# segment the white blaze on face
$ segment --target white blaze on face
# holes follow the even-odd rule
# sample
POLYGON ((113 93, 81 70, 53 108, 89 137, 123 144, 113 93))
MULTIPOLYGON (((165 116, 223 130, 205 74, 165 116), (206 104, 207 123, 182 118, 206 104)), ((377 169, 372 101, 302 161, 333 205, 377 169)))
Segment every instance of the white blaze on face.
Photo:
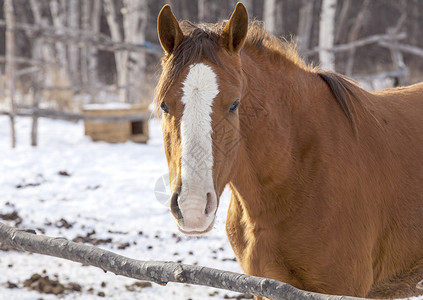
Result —
POLYGON ((184 105, 184 109, 182 117, 180 130, 181 134, 181 173, 182 187, 179 199, 179 206, 184 219, 184 226, 194 230, 206 230, 210 217, 213 217, 217 204, 211 206, 214 211, 208 211, 209 217, 203 215, 206 209, 207 201, 211 199, 217 203, 212 174, 213 162, 212 140, 211 136, 212 130, 212 121, 211 117, 213 101, 219 92, 216 75, 210 66, 202 63, 190 65, 188 74, 183 83, 183 95, 181 100, 184 105))

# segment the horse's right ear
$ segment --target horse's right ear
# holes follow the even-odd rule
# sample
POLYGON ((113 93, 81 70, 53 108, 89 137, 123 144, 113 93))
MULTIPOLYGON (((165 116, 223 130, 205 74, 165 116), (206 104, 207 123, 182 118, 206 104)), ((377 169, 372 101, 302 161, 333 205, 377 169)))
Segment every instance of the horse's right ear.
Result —
POLYGON ((171 9, 169 5, 165 4, 161 10, 158 16, 157 27, 159 40, 162 47, 167 54, 171 54, 183 40, 183 34, 178 22, 171 9))
POLYGON ((229 20, 226 24, 222 32, 222 36, 224 44, 229 51, 237 53, 240 51, 244 43, 247 34, 248 28, 248 15, 247 11, 245 7, 242 3, 238 2, 233 13, 232 14, 229 20))

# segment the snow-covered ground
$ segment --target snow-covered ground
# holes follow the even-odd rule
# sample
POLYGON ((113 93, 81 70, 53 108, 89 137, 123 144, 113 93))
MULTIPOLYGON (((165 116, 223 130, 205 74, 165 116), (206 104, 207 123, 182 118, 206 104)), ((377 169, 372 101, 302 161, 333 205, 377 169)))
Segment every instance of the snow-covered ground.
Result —
MULTIPOLYGON (((29 146, 30 118, 18 118, 16 125, 18 136, 18 145, 16 149, 10 149, 9 119, 0 115, 0 221, 12 225, 20 222, 19 227, 31 228, 50 236, 63 236, 71 240, 77 238, 99 243, 99 247, 139 260, 179 261, 189 264, 198 264, 237 272, 241 272, 227 239, 224 229, 225 218, 229 199, 229 192, 225 191, 222 197, 214 229, 204 237, 198 238, 188 237, 179 233, 167 207, 156 200, 154 189, 157 182, 161 183, 167 172, 159 119, 150 120, 150 141, 147 145, 129 142, 122 144, 95 143, 83 135, 83 124, 41 119, 39 127, 39 146, 35 148, 29 146), (8 216, 13 220, 1 220, 8 216)), ((170 283, 165 287, 154 284, 150 287, 134 286, 135 280, 104 272, 99 269, 52 257, 13 251, 0 251, 0 300, 71 299, 94 299, 98 298, 121 299, 172 299, 191 300, 234 298, 239 294, 210 288, 170 283), (81 291, 68 291, 62 295, 42 294, 22 286, 35 273, 59 281, 66 286, 72 283, 81 285, 81 291)))
MULTIPOLYGON (((156 200, 154 190, 156 183, 167 171, 159 120, 150 120, 150 140, 148 144, 125 143, 121 144, 94 143, 84 135, 83 124, 41 119, 39 126, 39 146, 35 148, 29 146, 30 118, 17 118, 18 145, 16 149, 10 149, 9 119, 0 115, 0 215, 4 217, 15 211, 22 220, 18 227, 32 228, 48 236, 63 236, 71 240, 77 237, 100 241, 98 246, 129 257, 142 260, 180 261, 184 263, 201 265, 241 272, 225 234, 224 226, 229 197, 229 193, 225 191, 220 206, 214 230, 202 238, 187 237, 179 233, 168 209, 156 200)), ((196 286, 169 283, 165 288, 156 284, 143 288, 134 286, 135 280, 104 272, 99 269, 60 259, 34 254, 0 250, 0 299, 10 300, 15 299, 91 299, 99 297, 114 299, 223 299, 225 295, 236 297, 236 293, 196 286), (36 273, 57 280, 64 284, 75 283, 81 286, 81 292, 69 292, 59 296, 44 294, 23 287, 23 282, 36 273)), ((14 226, 17 220, 1 221, 14 226)))

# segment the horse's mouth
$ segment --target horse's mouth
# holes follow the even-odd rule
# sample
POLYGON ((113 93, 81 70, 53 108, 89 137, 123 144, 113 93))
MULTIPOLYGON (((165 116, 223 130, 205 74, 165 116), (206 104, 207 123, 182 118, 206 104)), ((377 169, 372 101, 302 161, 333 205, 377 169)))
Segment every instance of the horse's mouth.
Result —
POLYGON ((213 227, 215 222, 215 216, 212 221, 208 227, 205 230, 201 231, 197 231, 193 230, 193 231, 184 230, 180 224, 179 221, 177 223, 179 231, 186 235, 195 236, 200 236, 205 234, 210 231, 213 227))

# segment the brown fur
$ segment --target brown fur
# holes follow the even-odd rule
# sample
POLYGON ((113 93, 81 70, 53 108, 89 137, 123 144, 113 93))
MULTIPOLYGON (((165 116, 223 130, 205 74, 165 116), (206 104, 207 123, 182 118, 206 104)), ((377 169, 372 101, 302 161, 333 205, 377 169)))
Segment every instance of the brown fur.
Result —
POLYGON ((416 286, 423 276, 423 84, 373 93, 369 93, 339 74, 323 72, 307 66, 301 61, 291 45, 276 39, 255 22, 250 25, 244 46, 240 52, 232 51, 220 34, 224 23, 213 26, 181 25, 184 37, 180 47, 163 59, 163 72, 158 86, 156 102, 165 101, 171 112, 163 115, 163 132, 170 173, 177 177, 172 187, 174 191, 180 189, 180 149, 179 122, 183 109, 181 101, 181 83, 186 75, 188 65, 201 61, 212 66, 217 74, 220 92, 214 101, 212 120, 214 151, 214 177, 216 190, 220 196, 227 183, 232 191, 226 226, 229 241, 245 273, 272 278, 289 283, 301 289, 332 294, 375 297, 403 297, 423 294, 416 286), (236 116, 227 114, 227 109, 238 96, 242 100, 236 116))

